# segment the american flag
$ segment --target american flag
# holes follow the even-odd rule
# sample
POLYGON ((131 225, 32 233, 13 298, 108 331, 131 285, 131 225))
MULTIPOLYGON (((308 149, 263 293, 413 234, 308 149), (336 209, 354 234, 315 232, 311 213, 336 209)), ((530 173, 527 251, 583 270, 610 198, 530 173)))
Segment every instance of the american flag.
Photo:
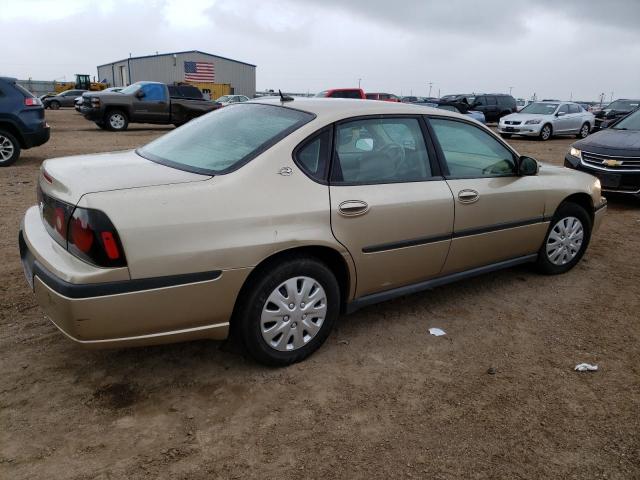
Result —
POLYGON ((202 62, 184 61, 185 81, 192 82, 214 82, 214 67, 213 63, 202 62))

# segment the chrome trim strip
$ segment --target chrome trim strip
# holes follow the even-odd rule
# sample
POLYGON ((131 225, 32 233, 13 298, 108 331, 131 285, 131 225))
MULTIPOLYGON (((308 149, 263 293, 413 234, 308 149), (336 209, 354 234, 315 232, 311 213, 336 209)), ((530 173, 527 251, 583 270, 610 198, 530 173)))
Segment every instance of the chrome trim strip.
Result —
POLYGON ((610 173, 640 173, 640 167, 632 170, 621 168, 616 167, 615 169, 613 168, 600 167, 596 165, 590 163, 586 163, 581 156, 580 161, 581 165, 587 168, 590 168, 610 173))

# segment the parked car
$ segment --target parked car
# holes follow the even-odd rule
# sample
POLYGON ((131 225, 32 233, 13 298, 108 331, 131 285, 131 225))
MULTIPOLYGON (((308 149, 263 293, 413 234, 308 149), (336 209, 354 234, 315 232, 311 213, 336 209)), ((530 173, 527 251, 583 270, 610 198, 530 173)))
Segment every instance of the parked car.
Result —
POLYGON ((595 130, 599 130, 603 128, 607 128, 617 120, 627 115, 633 111, 638 109, 640 105, 640 100, 622 99, 618 99, 604 107, 603 109, 593 112, 595 116, 595 130))
POLYGON ((314 97, 335 98, 341 98, 362 99, 366 99, 366 96, 363 90, 359 88, 340 88, 336 89, 331 89, 319 92, 314 97))
POLYGON ((365 95, 367 100, 375 100, 393 102, 399 102, 401 101, 399 97, 393 94, 385 93, 366 93, 365 95))
POLYGON ((579 262, 606 209, 598 180, 591 175, 537 162, 516 152, 488 128, 460 114, 399 103, 297 99, 284 102, 276 99, 246 102, 219 109, 136 150, 45 160, 38 182, 39 205, 27 210, 19 237, 22 262, 38 303, 65 336, 87 347, 140 345, 203 338, 226 338, 231 327, 256 360, 282 366, 306 358, 325 341, 340 312, 350 312, 364 306, 510 266, 532 262, 545 274, 565 273, 579 262))
POLYGON ((250 100, 249 97, 242 95, 224 95, 215 100, 214 104, 218 107, 222 107, 235 103, 245 102, 250 100))
POLYGON ((500 119, 497 131, 505 138, 509 138, 513 135, 532 136, 537 137, 542 140, 548 140, 555 135, 575 135, 579 138, 586 138, 594 126, 595 118, 593 114, 584 110, 580 105, 572 102, 536 102, 530 104, 517 113, 508 115, 500 119))
POLYGON ((46 143, 50 136, 50 129, 45 119, 44 109, 41 101, 19 84, 15 78, 0 77, 0 167, 6 167, 18 161, 22 149, 29 149, 46 143))
POLYGON ((516 105, 517 111, 519 111, 523 109, 525 107, 533 101, 521 98, 517 98, 519 99, 516 99, 516 105))
POLYGON ((640 197, 640 110, 636 110, 619 121, 611 127, 595 133, 587 138, 574 143, 565 157, 564 166, 590 173, 599 178, 604 191, 628 194, 640 197))
POLYGON ((62 107, 73 107, 75 103, 76 98, 80 96, 88 90, 68 90, 58 94, 44 98, 43 103, 45 109, 49 108, 53 110, 56 110, 62 107))
POLYGON ((515 98, 507 94, 457 94, 453 95, 447 95, 441 98, 442 101, 453 102, 467 103, 472 110, 479 111, 483 113, 487 122, 492 122, 497 121, 504 116, 513 113, 517 112, 517 107, 515 98))
POLYGON ((427 104, 428 106, 432 106, 439 109, 446 110, 462 114, 467 116, 485 125, 486 121, 484 114, 481 112, 473 110, 470 110, 468 105, 464 103, 454 102, 441 102, 443 101, 431 104, 427 104))
MULTIPOLYGON (((76 111, 80 112, 82 105, 84 101, 82 95, 75 99, 74 108, 75 106, 76 111)), ((115 92, 119 92, 125 87, 110 87, 100 91, 103 93, 115 92)), ((90 92, 85 92, 88 93, 92 93, 90 92)))
POLYGON ((424 97, 410 96, 404 96, 402 97, 401 98, 401 102, 408 103, 414 103, 420 101, 424 99, 424 97))
POLYGON ((86 119, 95 122, 99 128, 120 131, 126 130, 130 123, 171 124, 179 126, 195 118, 216 108, 212 102, 205 100, 200 90, 194 86, 188 85, 167 85, 162 82, 135 82, 119 92, 93 92, 83 95, 83 104, 80 110, 86 119))

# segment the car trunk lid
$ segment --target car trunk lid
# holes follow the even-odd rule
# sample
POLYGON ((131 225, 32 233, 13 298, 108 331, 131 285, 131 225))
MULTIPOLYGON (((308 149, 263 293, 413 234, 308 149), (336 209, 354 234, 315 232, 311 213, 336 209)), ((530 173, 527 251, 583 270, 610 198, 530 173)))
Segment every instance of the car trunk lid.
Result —
POLYGON ((132 150, 116 152, 66 157, 48 160, 44 162, 41 169, 40 186, 45 193, 71 205, 76 205, 82 196, 89 193, 181 183, 209 180, 212 176, 183 171, 153 162, 140 156, 132 150))

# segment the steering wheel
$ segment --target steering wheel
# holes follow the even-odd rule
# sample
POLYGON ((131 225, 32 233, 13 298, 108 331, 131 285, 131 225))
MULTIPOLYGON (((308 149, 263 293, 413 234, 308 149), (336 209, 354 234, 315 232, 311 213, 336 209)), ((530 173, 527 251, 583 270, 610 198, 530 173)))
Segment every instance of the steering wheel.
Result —
MULTIPOLYGON (((504 174, 510 172, 505 171, 505 167, 510 167, 508 161, 503 159, 488 166, 483 169, 482 173, 487 175, 496 174, 504 174)), ((511 168, 507 168, 508 170, 512 170, 511 168)))

